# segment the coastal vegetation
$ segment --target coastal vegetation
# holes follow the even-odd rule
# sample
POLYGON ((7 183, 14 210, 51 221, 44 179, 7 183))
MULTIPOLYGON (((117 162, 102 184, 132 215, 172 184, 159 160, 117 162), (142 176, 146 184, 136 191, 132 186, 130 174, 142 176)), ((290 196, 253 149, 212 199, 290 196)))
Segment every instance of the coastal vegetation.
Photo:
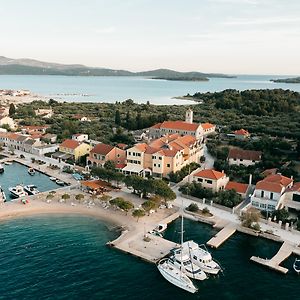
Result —
POLYGON ((251 208, 242 214, 240 218, 242 223, 242 226, 259 231, 260 229, 259 220, 261 216, 260 212, 256 209, 255 208, 251 208))
POLYGON ((279 83, 300 83, 300 77, 295 77, 293 78, 277 79, 271 79, 272 82, 279 83))
POLYGON ((186 195, 189 195, 200 199, 204 199, 210 201, 212 200, 214 203, 227 207, 232 208, 242 202, 242 197, 234 190, 228 190, 216 192, 214 192, 210 189, 207 189, 203 188, 201 184, 194 181, 195 182, 189 183, 187 183, 183 185, 179 188, 179 191, 186 195))
POLYGON ((172 172, 169 175, 169 177, 170 181, 173 182, 177 183, 181 181, 188 175, 195 170, 201 166, 197 163, 193 162, 185 166, 180 170, 175 172, 176 173, 172 172))

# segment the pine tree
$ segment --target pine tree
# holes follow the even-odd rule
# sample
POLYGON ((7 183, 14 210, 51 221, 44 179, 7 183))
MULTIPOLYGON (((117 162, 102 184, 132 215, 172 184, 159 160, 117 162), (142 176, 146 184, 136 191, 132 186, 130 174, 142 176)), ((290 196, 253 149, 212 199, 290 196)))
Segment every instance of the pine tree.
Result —
POLYGON ((115 124, 117 125, 121 125, 121 121, 120 112, 119 110, 116 110, 115 115, 115 124))
POLYGON ((12 103, 11 102, 9 109, 9 116, 13 116, 15 114, 16 110, 15 105, 12 103))

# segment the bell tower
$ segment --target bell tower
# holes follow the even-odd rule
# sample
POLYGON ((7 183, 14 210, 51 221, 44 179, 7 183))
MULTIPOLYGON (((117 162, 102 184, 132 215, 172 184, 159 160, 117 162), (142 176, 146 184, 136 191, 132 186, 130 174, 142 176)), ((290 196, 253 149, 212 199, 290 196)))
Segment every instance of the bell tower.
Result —
POLYGON ((192 124, 193 122, 193 111, 189 108, 186 112, 185 122, 188 123, 192 124))

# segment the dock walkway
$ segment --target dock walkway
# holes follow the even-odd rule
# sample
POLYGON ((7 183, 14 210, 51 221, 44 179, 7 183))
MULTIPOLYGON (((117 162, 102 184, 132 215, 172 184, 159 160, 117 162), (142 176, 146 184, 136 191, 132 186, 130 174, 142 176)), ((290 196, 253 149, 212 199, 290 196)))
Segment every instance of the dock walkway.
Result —
MULTIPOLYGON (((149 233, 145 234, 143 228, 139 227, 132 231, 128 230, 124 231, 120 237, 113 241, 108 244, 122 251, 134 255, 143 259, 149 262, 156 263, 162 258, 169 254, 171 250, 179 245, 173 242, 160 237, 149 233)), ((176 212, 162 220, 158 223, 163 223, 167 224, 178 218, 180 212, 176 212)), ((157 224, 154 224, 154 226, 148 227, 147 231, 154 229, 157 224)))
POLYGON ((207 245, 213 248, 217 248, 233 235, 236 231, 237 229, 235 225, 231 223, 230 223, 227 225, 213 237, 207 242, 207 245))
POLYGON ((250 259, 250 260, 263 265, 280 272, 286 274, 288 271, 288 269, 281 266, 280 265, 283 261, 289 257, 293 252, 297 253, 299 251, 295 249, 295 246, 287 242, 284 242, 280 248, 276 255, 275 255, 270 259, 264 259, 259 257, 253 256, 250 259))

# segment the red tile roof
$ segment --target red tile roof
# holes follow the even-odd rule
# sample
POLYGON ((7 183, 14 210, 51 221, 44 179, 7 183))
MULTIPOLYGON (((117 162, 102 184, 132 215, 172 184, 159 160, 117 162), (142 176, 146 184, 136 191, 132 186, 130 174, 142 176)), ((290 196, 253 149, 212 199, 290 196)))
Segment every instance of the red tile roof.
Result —
POLYGON ((189 123, 182 121, 164 121, 160 126, 160 128, 170 129, 179 130, 192 131, 196 131, 200 124, 194 123, 189 123))
POLYGON ((294 183, 294 185, 288 190, 291 191, 300 192, 300 182, 296 182, 298 183, 294 183))
POLYGON ((227 175, 225 173, 210 169, 204 169, 206 170, 201 170, 201 171, 195 174, 194 175, 194 176, 198 177, 209 178, 207 179, 217 180, 227 175))
POLYGON ((284 188, 281 184, 272 182, 268 182, 263 180, 261 181, 259 181, 256 185, 256 189, 269 191, 272 192, 280 193, 282 192, 284 188))
POLYGON ((236 135, 249 136, 250 134, 247 130, 241 129, 239 130, 234 131, 235 136, 236 135))
POLYGON ((244 194, 246 193, 249 185, 248 184, 240 183, 232 181, 229 181, 225 187, 225 190, 230 190, 232 189, 236 191, 237 193, 244 194))
POLYGON ((114 147, 113 146, 102 143, 98 144, 91 150, 91 153, 94 153, 103 155, 107 155, 110 151, 114 149, 114 147))
POLYGON ((276 183, 278 183, 286 187, 292 183, 293 181, 294 180, 290 178, 282 175, 280 174, 273 174, 275 175, 270 175, 265 178, 264 177, 264 181, 276 183))
POLYGON ((66 148, 71 149, 75 149, 81 144, 78 141, 70 139, 66 139, 68 140, 64 140, 61 144, 60 146, 66 148))
POLYGON ((266 190, 269 191, 273 192, 280 193, 289 185, 294 181, 290 178, 283 176, 280 174, 276 174, 274 175, 270 175, 265 178, 257 183, 256 185, 256 189, 266 190))
POLYGON ((146 143, 140 143, 133 146, 135 147, 141 151, 141 152, 145 152, 148 146, 146 143))
POLYGON ((201 124, 201 125, 204 130, 207 130, 215 127, 215 125, 210 123, 205 123, 201 124))
POLYGON ((249 160, 260 161, 261 159, 262 152, 260 151, 244 150, 237 148, 231 148, 228 155, 228 158, 249 160))

